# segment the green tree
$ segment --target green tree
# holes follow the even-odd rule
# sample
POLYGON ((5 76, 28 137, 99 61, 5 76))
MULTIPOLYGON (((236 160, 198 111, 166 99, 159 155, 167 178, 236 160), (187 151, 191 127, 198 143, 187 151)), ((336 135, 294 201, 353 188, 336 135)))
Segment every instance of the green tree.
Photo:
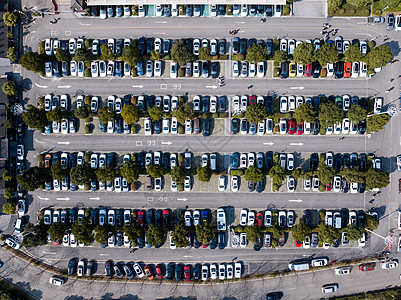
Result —
POLYGON ((316 55, 315 50, 313 44, 309 43, 308 43, 304 41, 299 45, 295 48, 293 55, 294 61, 298 63, 305 64, 303 65, 312 63, 316 59, 316 55))
POLYGON ((107 225, 100 226, 102 225, 97 225, 94 230, 95 232, 95 241, 97 241, 99 243, 107 243, 108 237, 109 237, 109 233, 114 233, 115 231, 115 227, 112 226, 107 224, 107 225))
POLYGON ((128 237, 130 241, 134 244, 136 244, 137 239, 142 236, 143 236, 144 232, 144 228, 139 226, 133 222, 129 225, 130 226, 124 225, 124 232, 128 237))
POLYGON ((262 169, 257 168, 253 166, 249 166, 245 171, 244 178, 248 181, 255 181, 253 182, 262 181, 264 178, 264 176, 261 170, 262 169))
POLYGON ((183 225, 185 224, 180 223, 175 226, 172 232, 173 232, 173 239, 172 237, 174 244, 179 248, 187 247, 188 243, 186 236, 187 232, 187 228, 183 225))
POLYGON ((354 105, 353 104, 347 113, 347 115, 351 122, 355 123, 359 123, 360 121, 365 120, 367 116, 367 112, 365 109, 358 105, 354 105))
POLYGON ((392 10, 396 8, 401 2, 400 0, 380 0, 379 2, 382 7, 386 7, 388 6, 390 10, 392 10))
POLYGON ((252 105, 247 107, 247 109, 245 113, 245 118, 247 118, 250 123, 256 123, 260 122, 266 118, 267 116, 266 108, 263 104, 259 103, 256 103, 252 105))
POLYGON ((321 183, 325 185, 329 184, 335 174, 335 170, 332 168, 328 167, 325 163, 321 162, 319 165, 318 169, 317 174, 321 183))
POLYGON ((139 171, 134 161, 128 161, 127 162, 126 161, 121 169, 121 175, 126 179, 128 183, 130 183, 138 180, 139 175, 139 171))
POLYGON ((139 115, 139 110, 137 106, 129 105, 124 105, 121 112, 121 115, 127 124, 129 124, 136 123, 139 119, 140 113, 139 115))
POLYGON ((351 225, 347 227, 347 238, 350 240, 357 240, 361 238, 363 234, 364 230, 364 229, 358 226, 355 225, 351 225))
POLYGON ((163 174, 163 168, 162 170, 161 166, 150 163, 147 168, 147 174, 154 178, 158 178, 162 176, 163 174))
POLYGON ((371 189, 375 188, 380 189, 386 187, 389 183, 389 173, 383 170, 379 170, 371 168, 366 171, 365 176, 365 181, 367 189, 371 189))
POLYGON ((130 65, 133 66, 137 64, 140 54, 139 48, 133 42, 129 45, 131 46, 126 46, 123 48, 122 55, 122 59, 130 65))
POLYGON ((260 228, 255 225, 251 226, 246 226, 244 229, 245 234, 246 232, 247 238, 250 242, 251 242, 255 244, 258 238, 260 238, 262 233, 260 228))
POLYGON ((150 119, 154 122, 155 121, 160 121, 163 117, 163 112, 161 107, 156 107, 158 106, 153 105, 148 111, 150 119))
POLYGON ((207 167, 198 167, 197 170, 198 180, 202 181, 203 182, 209 182, 211 178, 212 175, 212 171, 210 167, 206 166, 207 167))
POLYGON ((278 62, 282 62, 288 59, 288 55, 287 55, 286 51, 280 50, 279 51, 275 51, 273 55, 273 60, 278 62))
POLYGON ((94 236, 93 237, 93 232, 92 227, 89 223, 88 218, 84 218, 81 225, 77 222, 76 222, 71 226, 71 230, 74 235, 78 241, 83 243, 87 246, 91 244, 94 236))
POLYGON ((83 185, 89 182, 92 174, 92 169, 87 165, 89 164, 85 164, 82 166, 77 166, 73 167, 70 171, 70 179, 73 184, 78 185, 83 185))
POLYGON ((346 168, 339 173, 349 182, 363 182, 364 180, 364 172, 363 172, 356 168, 346 168))
POLYGON ((92 52, 89 50, 85 48, 79 48, 81 49, 77 49, 73 58, 73 60, 78 61, 91 61, 92 59, 92 52))
POLYGON ((113 182, 116 176, 116 169, 112 166, 107 164, 104 168, 98 168, 95 172, 97 180, 100 181, 104 182, 108 181, 113 182))
POLYGON ((176 62, 180 65, 184 65, 186 61, 194 59, 194 57, 186 45, 183 39, 180 39, 178 42, 173 45, 170 52, 171 54, 171 59, 176 62))
POLYGON ((17 58, 16 51, 14 47, 10 47, 7 51, 7 56, 10 60, 14 62, 15 60, 16 62, 17 58))
POLYGON ((178 166, 178 165, 174 167, 170 172, 172 180, 178 183, 184 183, 186 174, 185 170, 183 166, 178 166))
POLYGON ((320 240, 325 243, 334 244, 334 243, 338 238, 340 235, 340 231, 332 226, 327 225, 323 222, 321 222, 318 226, 318 235, 320 240))
POLYGON ((159 51, 151 50, 150 59, 151 60, 155 61, 156 60, 160 60, 161 58, 161 53, 159 51))
POLYGON ((367 132, 370 133, 377 132, 383 129, 390 119, 389 115, 387 114, 381 114, 377 115, 374 115, 370 116, 366 119, 367 123, 367 132))
POLYGON ((358 7, 363 7, 369 5, 367 4, 371 4, 371 0, 346 0, 347 3, 353 6, 358 7))
POLYGON ((98 115, 99 119, 102 123, 107 124, 108 121, 114 121, 116 118, 116 114, 114 110, 112 108, 108 107, 100 107, 98 111, 98 115))
POLYGON ((27 105, 27 109, 22 114, 23 121, 31 128, 33 128, 41 130, 45 125, 47 121, 46 113, 44 110, 40 110, 37 108, 31 105, 27 105))
POLYGON ((48 227, 43 225, 43 223, 41 223, 37 225, 36 226, 31 223, 28 223, 25 227, 24 232, 28 232, 31 234, 26 234, 21 244, 27 248, 36 247, 47 244, 47 239, 48 233, 47 229, 48 227))
POLYGON ((275 164, 277 165, 273 165, 269 172, 270 177, 272 177, 273 189, 273 190, 277 190, 278 188, 282 183, 286 177, 284 168, 280 167, 282 166, 275 164))
POLYGON ((67 52, 62 50, 61 48, 57 48, 55 58, 56 56, 56 60, 59 62, 65 61, 69 62, 70 61, 70 57, 67 53, 67 52))
POLYGON ((165 231, 161 225, 160 224, 154 225, 156 224, 150 224, 146 233, 146 238, 147 236, 148 242, 152 245, 161 245, 164 243, 165 235, 165 231))
POLYGON ((111 47, 108 47, 107 44, 103 44, 102 46, 101 44, 101 60, 105 60, 106 61, 110 60, 114 60, 115 56, 113 51, 112 51, 111 47))
POLYGON ((7 181, 11 181, 13 177, 8 170, 4 170, 3 174, 2 175, 3 180, 7 181))
POLYGON ((360 61, 362 60, 363 56, 360 50, 359 44, 355 44, 350 46, 349 46, 348 50, 344 53, 345 60, 349 62, 360 61))
POLYGON ((257 63, 265 61, 267 58, 267 49, 264 47, 255 43, 251 47, 247 49, 246 60, 250 62, 257 63))
POLYGON ((18 182, 21 186, 23 190, 33 191, 43 186, 45 179, 48 174, 47 170, 41 167, 35 167, 37 166, 29 168, 23 171, 22 175, 17 175, 17 180, 18 182))
POLYGON ((303 241, 305 237, 305 235, 310 235, 311 233, 311 228, 304 222, 306 221, 301 220, 298 224, 294 225, 291 230, 293 238, 296 240, 301 241, 303 241))
MULTIPOLYGON (((338 50, 334 44, 323 43, 323 44, 317 52, 316 55, 316 60, 323 66, 327 64, 328 63, 334 63, 334 62, 339 60, 339 55, 338 50)), ((342 3, 342 0, 338 0, 341 1, 342 3)))
POLYGON ((11 187, 6 187, 8 188, 4 189, 4 197, 8 199, 11 199, 15 197, 15 190, 11 187))
POLYGON ((365 219, 365 228, 369 230, 373 231, 378 228, 379 222, 376 218, 377 217, 371 216, 373 215, 366 214, 365 219))
POLYGON ((197 237, 198 237, 199 242, 200 242, 205 245, 209 244, 211 240, 215 237, 217 230, 216 226, 211 223, 206 222, 198 225, 195 228, 197 237))
POLYGON ((6 214, 14 214, 16 211, 16 204, 12 202, 9 202, 5 203, 2 207, 2 212, 6 214))
POLYGON ((311 105, 307 103, 303 103, 297 107, 294 113, 294 117, 295 117, 298 123, 303 122, 313 122, 315 119, 315 113, 311 105))
POLYGON ((178 122, 182 124, 187 120, 193 120, 196 116, 192 106, 190 106, 188 102, 185 102, 185 103, 181 105, 174 109, 172 113, 173 117, 176 117, 178 122))
POLYGON ((89 117, 89 110, 87 106, 82 106, 78 108, 74 111, 74 116, 79 119, 85 119, 89 117))
POLYGON ((52 110, 47 112, 46 115, 48 121, 55 121, 60 122, 62 119, 70 117, 69 116, 69 112, 64 110, 59 106, 52 110))
POLYGON ((52 240, 53 241, 62 240, 65 233, 68 228, 64 224, 60 223, 52 223, 49 228, 48 231, 52 240))
POLYGON ((331 10, 335 10, 339 9, 343 2, 343 0, 329 0, 327 1, 328 9, 331 10))
POLYGON ((370 51, 369 51, 365 57, 365 63, 371 67, 372 68, 376 68, 383 67, 392 59, 393 55, 388 45, 381 45, 379 46, 374 48, 370 51))
POLYGON ((15 128, 14 121, 15 120, 9 119, 8 119, 4 121, 4 124, 3 124, 5 128, 10 129, 15 128))
POLYGON ((343 113, 342 109, 338 107, 335 103, 330 102, 328 103, 321 103, 319 107, 319 111, 318 118, 320 122, 320 124, 326 124, 326 126, 332 126, 336 123, 342 121, 343 117, 343 113))
POLYGON ((12 81, 7 81, 3 84, 2 88, 3 92, 7 95, 10 96, 12 96, 16 95, 17 91, 17 87, 15 83, 12 81))
POLYGON ((209 60, 210 58, 210 47, 208 46, 206 47, 200 47, 199 51, 199 55, 198 56, 199 60, 209 60))
POLYGON ((44 73, 44 56, 32 51, 26 53, 22 55, 19 61, 22 67, 23 67, 27 70, 32 71, 38 73, 44 73))
POLYGON ((12 11, 8 11, 3 14, 3 18, 4 24, 10 27, 12 27, 16 25, 17 21, 18 21, 19 15, 17 12, 12 11))
POLYGON ((61 162, 59 161, 56 163, 51 165, 50 172, 53 178, 54 178, 60 181, 63 180, 64 177, 68 176, 69 173, 67 169, 63 169, 61 166, 61 162))

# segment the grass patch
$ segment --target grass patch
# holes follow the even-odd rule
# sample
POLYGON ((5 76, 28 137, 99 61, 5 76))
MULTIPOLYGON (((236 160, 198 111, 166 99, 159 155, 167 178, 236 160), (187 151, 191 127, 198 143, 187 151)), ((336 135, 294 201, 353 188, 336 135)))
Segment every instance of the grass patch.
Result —
POLYGON ((337 10, 331 10, 329 11, 329 15, 338 16, 363 16, 368 17, 370 14, 370 5, 358 8, 347 3, 343 3, 341 7, 337 10))

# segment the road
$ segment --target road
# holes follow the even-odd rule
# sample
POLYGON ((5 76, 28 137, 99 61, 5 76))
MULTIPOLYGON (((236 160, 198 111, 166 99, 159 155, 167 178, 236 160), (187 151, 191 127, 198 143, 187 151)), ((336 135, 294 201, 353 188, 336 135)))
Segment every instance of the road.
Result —
MULTIPOLYGON (((390 185, 377 196, 374 204, 367 204, 363 195, 324 193, 296 193, 291 195, 283 193, 265 193, 261 195, 246 193, 207 193, 185 193, 186 200, 182 204, 175 193, 109 193, 69 192, 61 193, 37 191, 31 195, 30 214, 34 215, 38 209, 45 206, 70 207, 84 202, 86 206, 111 205, 115 207, 169 207, 174 208, 187 206, 191 208, 227 206, 257 208, 266 208, 270 204, 288 209, 295 208, 375 208, 381 212, 381 221, 377 233, 386 236, 397 227, 396 213, 399 208, 398 174, 394 173, 395 163, 394 156, 400 153, 400 116, 395 116, 381 132, 366 137, 350 136, 340 143, 336 136, 269 137, 229 136, 196 137, 166 136, 153 137, 116 135, 88 136, 49 136, 28 132, 26 147, 30 154, 48 150, 65 151, 94 150, 101 152, 129 152, 145 150, 211 152, 221 152, 225 153, 259 151, 298 152, 368 152, 383 157, 384 168, 392 172, 390 185), (164 200, 149 202, 148 197, 160 198, 164 200), (165 145, 163 141, 171 141, 171 145, 165 145), (299 199, 303 202, 288 202, 299 199), (56 198, 70 198, 63 201, 56 198)), ((262 299, 266 291, 284 291, 284 299, 317 299, 323 296, 320 289, 323 283, 337 282, 341 285, 338 295, 387 287, 399 284, 399 270, 385 271, 379 269, 372 273, 362 273, 354 269, 349 277, 336 277, 333 270, 316 271, 305 274, 236 283, 203 285, 137 284, 90 282, 72 279, 55 294, 55 289, 47 284, 48 275, 34 267, 22 263, 0 249, 0 256, 6 263, 0 274, 29 290, 35 287, 39 299, 62 299, 68 295, 82 295, 84 290, 85 297, 108 295, 114 298, 133 295, 148 299, 160 297, 181 297, 214 298, 234 297, 244 299, 262 299)), ((24 69, 24 103, 35 103, 37 97, 46 93, 100 95, 115 94, 190 95, 201 94, 230 95, 241 94, 314 95, 345 94, 364 96, 380 95, 385 97, 385 105, 392 103, 399 104, 399 84, 400 64, 390 64, 370 80, 347 80, 294 78, 285 80, 273 79, 234 79, 228 74, 225 87, 209 90, 208 86, 218 85, 214 79, 45 79, 24 69), (383 92, 391 86, 395 87, 389 94, 383 92), (390 85, 389 78, 397 78, 390 85)), ((187 18, 167 19, 156 18, 99 20, 94 18, 77 18, 72 14, 62 14, 59 22, 50 25, 48 17, 37 19, 24 34, 24 48, 36 50, 38 40, 51 37, 62 39, 81 36, 88 38, 137 38, 141 36, 168 38, 202 37, 232 39, 227 30, 240 29, 239 37, 256 38, 294 38, 298 40, 320 38, 321 25, 328 19, 310 19, 294 18, 270 19, 265 23, 259 23, 258 18, 187 18)), ((312 251, 285 249, 268 254, 246 250, 227 249, 222 255, 209 251, 184 250, 171 253, 170 249, 158 249, 161 258, 171 256, 175 261, 214 260, 229 261, 239 255, 243 261, 249 261, 250 272, 255 272, 259 265, 271 268, 303 255, 312 255, 312 251), (280 261, 277 265, 267 263, 259 264, 257 260, 280 261)), ((333 18, 328 21, 343 39, 367 39, 382 44, 384 35, 390 36, 387 43, 399 60, 398 33, 386 31, 383 25, 368 26, 362 18, 333 18)), ((123 249, 114 250, 95 248, 69 250, 48 246, 34 250, 44 259, 62 264, 71 257, 97 257, 102 253, 121 259, 129 259, 128 251, 123 249)), ((350 248, 329 250, 330 259, 358 257, 381 251, 384 245, 382 238, 371 236, 369 247, 363 250, 350 248)), ((133 259, 157 261, 156 250, 135 252, 133 259)), ((325 253, 323 249, 316 253, 325 253)))

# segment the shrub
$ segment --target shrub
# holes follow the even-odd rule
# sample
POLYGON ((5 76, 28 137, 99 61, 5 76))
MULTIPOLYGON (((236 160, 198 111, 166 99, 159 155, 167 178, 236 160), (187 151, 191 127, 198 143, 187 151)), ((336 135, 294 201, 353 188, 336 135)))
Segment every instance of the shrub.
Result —
POLYGON ((2 211, 7 214, 14 214, 16 210, 16 204, 11 202, 8 202, 4 204, 2 208, 2 211))
POLYGON ((325 78, 327 75, 327 69, 326 68, 322 68, 320 73, 320 77, 323 78, 325 78))
POLYGON ((363 9, 361 13, 365 16, 369 16, 369 9, 363 9))
POLYGON ((85 134, 90 134, 91 132, 91 124, 86 124, 85 127, 85 134))
POLYGON ((378 8, 375 12, 375 15, 380 16, 382 15, 382 11, 379 9, 378 8))
POLYGON ((165 55, 163 58, 163 60, 171 60, 171 56, 169 55, 165 55))
POLYGON ((132 9, 132 15, 134 16, 138 16, 138 6, 137 5, 133 5, 131 11, 132 9))
POLYGON ((231 169, 230 171, 230 175, 235 176, 243 176, 244 174, 244 170, 240 169, 236 170, 231 169))
POLYGON ((273 71, 273 77, 275 78, 279 77, 279 72, 280 74, 279 68, 275 67, 273 71))
POLYGON ((183 16, 185 12, 184 13, 184 8, 181 4, 178 8, 179 14, 181 16, 183 16))
POLYGON ((218 118, 219 116, 219 114, 217 112, 212 114, 212 118, 218 118))
POLYGON ((354 8, 350 7, 348 8, 346 9, 348 10, 346 10, 349 15, 354 15, 356 11, 354 8))
POLYGON ((177 186, 177 190, 181 192, 184 190, 184 184, 182 183, 178 183, 177 186))
POLYGON ((131 129, 131 133, 133 134, 137 134, 138 128, 137 124, 132 124, 131 129))
POLYGON ((278 61, 274 61, 273 63, 274 67, 278 67, 279 66, 279 62, 278 61))
POLYGON ((38 44, 38 52, 39 54, 43 54, 45 49, 45 45, 44 41, 40 42, 38 44))
POLYGON ((84 99, 84 104, 88 106, 90 106, 91 102, 91 97, 89 96, 85 96, 84 99))
POLYGON ((338 10, 338 14, 343 15, 345 14, 345 9, 342 8, 338 10))
POLYGON ((86 48, 90 49, 92 45, 92 43, 91 39, 85 39, 84 44, 86 48))
POLYGON ((233 9, 232 5, 226 5, 226 15, 232 15, 232 11, 233 9))
POLYGON ((131 76, 133 77, 137 77, 138 76, 137 73, 137 69, 136 68, 132 68, 131 72, 131 76))
POLYGON ((91 77, 91 69, 90 68, 86 68, 84 72, 84 76, 87 77, 91 77))
POLYGON ((183 126, 181 125, 179 125, 178 128, 177 132, 178 130, 178 134, 184 134, 185 131, 183 126))
POLYGON ((272 186, 272 190, 275 192, 277 192, 279 188, 279 185, 277 184, 273 184, 272 186))
POLYGON ((222 112, 220 113, 219 114, 219 118, 227 118, 227 113, 222 112))
POLYGON ((284 5, 282 11, 283 15, 289 15, 290 13, 290 9, 289 5, 285 5, 285 7, 284 5))
POLYGON ((322 184, 320 184, 319 187, 319 192, 324 192, 325 190, 325 186, 322 184))
POLYGON ((185 73, 185 70, 183 68, 179 68, 178 71, 178 77, 184 77, 185 73))

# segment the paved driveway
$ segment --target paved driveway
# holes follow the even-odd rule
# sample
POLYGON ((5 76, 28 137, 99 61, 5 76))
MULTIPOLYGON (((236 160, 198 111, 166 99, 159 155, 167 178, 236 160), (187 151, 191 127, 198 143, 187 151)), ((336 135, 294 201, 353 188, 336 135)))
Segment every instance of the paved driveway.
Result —
POLYGON ((319 18, 326 17, 327 15, 327 8, 326 1, 324 0, 299 0, 293 2, 293 16, 298 17, 308 17, 319 18))

